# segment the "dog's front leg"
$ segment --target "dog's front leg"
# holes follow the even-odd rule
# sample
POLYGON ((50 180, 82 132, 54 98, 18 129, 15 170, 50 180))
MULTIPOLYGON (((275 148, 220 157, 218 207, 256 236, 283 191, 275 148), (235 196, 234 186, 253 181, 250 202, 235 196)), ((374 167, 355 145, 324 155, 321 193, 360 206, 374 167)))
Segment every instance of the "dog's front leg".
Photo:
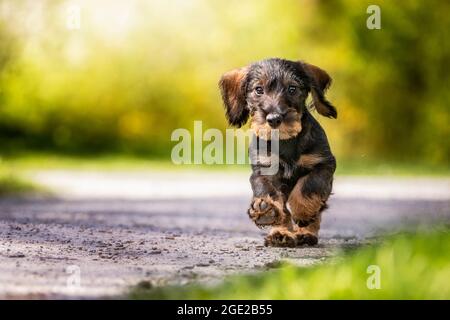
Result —
POLYGON ((292 226, 291 219, 289 212, 286 207, 286 196, 281 192, 280 183, 276 175, 269 176, 261 175, 256 169, 250 178, 250 182, 253 190, 253 196, 248 213, 249 217, 253 220, 258 227, 281 225, 292 226))

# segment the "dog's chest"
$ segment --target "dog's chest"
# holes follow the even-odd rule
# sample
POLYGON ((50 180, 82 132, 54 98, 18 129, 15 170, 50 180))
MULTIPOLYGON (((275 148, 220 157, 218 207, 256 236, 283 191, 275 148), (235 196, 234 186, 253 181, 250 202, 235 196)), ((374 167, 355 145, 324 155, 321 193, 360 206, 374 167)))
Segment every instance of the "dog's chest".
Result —
POLYGON ((282 179, 291 180, 298 176, 299 167, 297 162, 300 157, 300 146, 297 139, 279 140, 278 144, 276 147, 269 141, 258 139, 252 139, 252 143, 250 144, 249 153, 252 163, 266 167, 274 165, 273 161, 278 161, 278 169, 277 173, 282 179))
POLYGON ((295 140, 281 140, 279 147, 279 159, 280 173, 284 179, 291 179, 295 174, 298 168, 297 161, 300 155, 295 140))
POLYGON ((299 152, 296 141, 295 139, 292 139, 288 140, 280 140, 279 143, 279 159, 285 162, 296 162, 300 155, 299 152))

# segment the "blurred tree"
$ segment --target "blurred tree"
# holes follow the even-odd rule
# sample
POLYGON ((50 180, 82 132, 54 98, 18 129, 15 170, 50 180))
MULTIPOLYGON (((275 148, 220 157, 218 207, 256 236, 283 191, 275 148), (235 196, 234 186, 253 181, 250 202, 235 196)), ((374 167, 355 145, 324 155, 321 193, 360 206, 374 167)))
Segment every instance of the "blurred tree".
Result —
POLYGON ((365 154, 373 158, 448 164, 450 148, 448 119, 449 77, 446 67, 450 58, 447 35, 450 25, 449 4, 441 1, 426 2, 415 0, 409 2, 341 0, 328 1, 310 0, 213 1, 203 0, 142 1, 138 0, 120 2, 80 0, 81 23, 79 31, 66 28, 67 3, 56 1, 19 1, 5 0, 0 3, 0 139, 2 150, 32 149, 77 152, 130 152, 169 157, 171 145, 170 134, 175 128, 184 127, 193 129, 193 120, 204 120, 203 128, 213 127, 224 129, 226 125, 216 83, 223 72, 259 59, 276 56, 292 59, 303 59, 327 69, 335 80, 328 97, 338 106, 339 121, 320 120, 326 127, 333 147, 339 158, 358 158, 365 154), (381 30, 370 30, 366 28, 367 6, 377 3, 381 9, 381 30))
POLYGON ((347 137, 360 145, 364 144, 362 149, 381 159, 449 164, 450 147, 449 104, 449 94, 450 76, 446 69, 450 60, 450 51, 448 37, 450 26, 450 3, 438 1, 425 2, 418 0, 405 2, 375 1, 381 7, 381 30, 368 30, 365 22, 368 16, 365 10, 370 3, 363 1, 342 1, 322 1, 319 7, 321 19, 317 28, 326 28, 331 22, 337 31, 328 40, 336 43, 346 38, 344 49, 351 52, 346 60, 339 62, 339 68, 346 68, 340 71, 343 90, 353 106, 357 106, 364 114, 364 125, 356 133, 357 137, 347 137))

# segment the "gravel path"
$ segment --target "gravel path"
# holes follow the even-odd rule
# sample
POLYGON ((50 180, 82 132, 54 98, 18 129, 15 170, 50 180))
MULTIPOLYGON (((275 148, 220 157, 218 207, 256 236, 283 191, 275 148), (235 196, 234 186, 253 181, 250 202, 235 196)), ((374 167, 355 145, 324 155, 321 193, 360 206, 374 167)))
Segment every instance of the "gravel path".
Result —
POLYGON ((51 199, 0 199, 0 298, 29 297, 41 298, 72 297, 94 298, 122 294, 131 286, 144 280, 156 285, 176 284, 194 281, 214 282, 229 274, 265 270, 283 259, 302 265, 320 263, 342 248, 356 246, 369 241, 377 234, 424 225, 431 225, 450 221, 450 179, 398 179, 337 177, 329 208, 324 215, 319 246, 290 249, 266 248, 262 245, 264 232, 252 225, 245 214, 250 197, 248 175, 243 173, 203 173, 97 172, 46 171, 33 174, 29 177, 55 190, 58 196, 51 199))

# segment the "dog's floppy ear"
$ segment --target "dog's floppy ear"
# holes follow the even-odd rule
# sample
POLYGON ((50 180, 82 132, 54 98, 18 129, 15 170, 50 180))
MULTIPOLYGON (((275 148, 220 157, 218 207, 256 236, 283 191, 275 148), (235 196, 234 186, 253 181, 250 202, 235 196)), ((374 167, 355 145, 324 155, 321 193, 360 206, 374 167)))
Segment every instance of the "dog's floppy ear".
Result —
POLYGON ((328 73, 322 69, 316 66, 307 63, 301 62, 302 65, 305 71, 311 79, 311 93, 313 100, 313 104, 318 113, 324 116, 332 118, 337 118, 337 112, 335 107, 325 98, 324 93, 328 88, 331 84, 332 80, 328 73))
POLYGON ((248 67, 243 67, 228 72, 223 75, 220 80, 219 85, 226 112, 227 119, 230 125, 240 127, 247 122, 249 115, 249 109, 246 100, 246 82, 248 70, 248 67))

